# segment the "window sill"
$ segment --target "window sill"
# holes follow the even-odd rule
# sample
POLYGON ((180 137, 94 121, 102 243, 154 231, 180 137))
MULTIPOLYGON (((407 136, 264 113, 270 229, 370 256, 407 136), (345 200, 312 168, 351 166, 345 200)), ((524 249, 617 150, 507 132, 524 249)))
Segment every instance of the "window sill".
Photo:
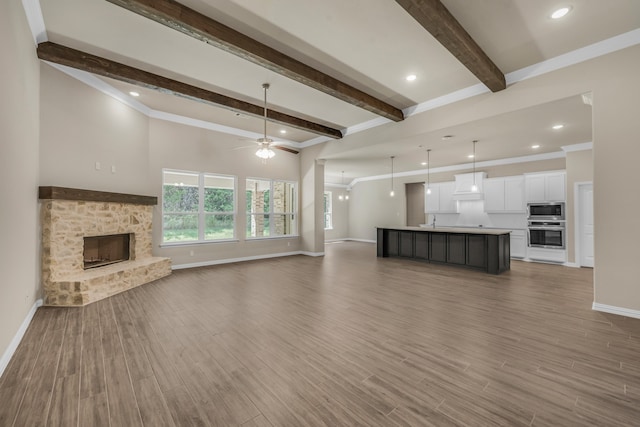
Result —
POLYGON ((285 236, 279 236, 259 237, 248 237, 244 240, 249 241, 270 240, 295 239, 299 238, 299 235, 287 235, 285 236))
POLYGON ((197 245, 215 244, 228 243, 238 243, 240 239, 226 239, 224 240, 200 241, 173 242, 165 242, 160 244, 159 247, 164 248, 177 247, 197 245))

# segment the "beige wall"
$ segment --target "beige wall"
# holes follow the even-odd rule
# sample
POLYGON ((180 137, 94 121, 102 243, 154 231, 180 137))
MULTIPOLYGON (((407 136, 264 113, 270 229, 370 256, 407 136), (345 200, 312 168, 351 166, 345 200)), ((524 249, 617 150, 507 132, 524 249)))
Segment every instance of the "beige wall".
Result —
POLYGON ((330 191, 332 194, 332 204, 333 210, 332 214, 333 218, 333 228, 331 229, 325 230, 325 241, 328 241, 340 239, 346 239, 350 237, 349 232, 349 207, 352 200, 339 200, 339 194, 352 196, 343 188, 337 187, 325 186, 325 191, 330 191))
POLYGON ((302 250, 308 253, 315 254, 322 254, 324 251, 324 210, 323 206, 324 190, 324 160, 319 160, 318 154, 320 150, 321 146, 314 146, 303 150, 300 154, 301 198, 301 224, 302 250))
POLYGON ((48 185, 137 194, 150 194, 152 187, 149 180, 149 120, 145 115, 42 62, 41 67, 41 112, 40 185, 48 185), (96 170, 95 163, 100 161, 100 170, 96 170), (117 169, 112 174, 112 165, 117 169))
POLYGON ((574 219, 575 209, 575 184, 582 182, 593 182, 593 159, 592 150, 585 150, 583 151, 568 152, 566 157, 567 173, 566 185, 567 187, 567 209, 566 213, 567 223, 567 258, 570 263, 575 262, 575 223, 574 219))
POLYGON ((150 118, 47 65, 42 64, 42 91, 40 177, 40 185, 53 185, 156 196, 162 200, 162 168, 190 171, 226 174, 236 176, 238 183, 237 204, 238 208, 237 241, 222 243, 162 246, 161 205, 154 207, 153 255, 170 257, 174 265, 190 265, 292 252, 301 250, 301 239, 297 237, 274 239, 244 240, 246 222, 244 185, 247 178, 281 179, 300 182, 300 156, 277 150, 275 157, 264 164, 257 158, 251 142, 238 137, 198 128, 150 118), (101 162, 101 170, 95 170, 95 162, 101 162), (116 165, 116 173, 111 172, 111 165, 116 165))
POLYGON ((235 136, 154 119, 149 120, 149 178, 152 188, 151 195, 162 196, 162 169, 172 169, 216 173, 236 176, 238 183, 237 204, 239 208, 236 234, 238 241, 233 242, 159 247, 162 238, 161 219, 161 206, 154 207, 154 255, 170 257, 175 265, 195 264, 221 260, 260 256, 275 253, 285 253, 300 250, 300 239, 296 237, 279 239, 245 240, 246 216, 244 209, 246 205, 245 184, 247 178, 281 179, 300 182, 298 156, 276 149, 276 156, 263 164, 256 156, 251 142, 242 140, 235 136), (236 148, 250 146, 250 148, 236 150, 236 148))
POLYGON ((39 286, 39 254, 37 184, 38 177, 39 99, 39 65, 35 53, 35 44, 28 27, 21 1, 2 1, 0 5, 0 55, 3 59, 0 68, 0 91, 2 95, 0 106, 0 226, 0 271, 2 275, 0 282, 0 374, 5 361, 4 355, 37 298, 41 298, 39 286))

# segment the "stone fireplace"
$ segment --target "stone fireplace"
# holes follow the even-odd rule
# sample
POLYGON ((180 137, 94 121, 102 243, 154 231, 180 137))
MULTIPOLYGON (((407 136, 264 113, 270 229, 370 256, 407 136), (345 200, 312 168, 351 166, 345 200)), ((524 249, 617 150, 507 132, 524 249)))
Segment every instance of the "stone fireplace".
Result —
POLYGON ((170 259, 152 256, 152 217, 153 205, 157 204, 157 197, 142 196, 57 187, 40 187, 42 234, 42 275, 45 305, 60 306, 81 306, 171 274, 170 259))

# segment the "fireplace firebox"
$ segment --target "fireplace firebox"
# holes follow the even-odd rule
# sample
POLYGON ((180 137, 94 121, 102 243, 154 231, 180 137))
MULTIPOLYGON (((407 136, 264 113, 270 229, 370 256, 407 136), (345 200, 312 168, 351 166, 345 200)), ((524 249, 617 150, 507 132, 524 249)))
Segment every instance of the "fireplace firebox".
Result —
POLYGON ((117 235, 96 236, 84 237, 84 263, 83 268, 86 270, 125 261, 130 259, 130 246, 131 234, 115 234, 117 235))

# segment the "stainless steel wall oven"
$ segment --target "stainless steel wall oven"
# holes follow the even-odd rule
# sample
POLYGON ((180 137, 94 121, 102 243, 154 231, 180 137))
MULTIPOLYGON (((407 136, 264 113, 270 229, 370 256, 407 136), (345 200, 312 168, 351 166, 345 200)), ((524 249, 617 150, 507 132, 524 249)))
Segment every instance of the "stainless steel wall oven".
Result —
POLYGON ((555 221, 529 220, 528 227, 528 243, 529 247, 547 248, 554 249, 565 249, 566 232, 565 221, 555 221))

